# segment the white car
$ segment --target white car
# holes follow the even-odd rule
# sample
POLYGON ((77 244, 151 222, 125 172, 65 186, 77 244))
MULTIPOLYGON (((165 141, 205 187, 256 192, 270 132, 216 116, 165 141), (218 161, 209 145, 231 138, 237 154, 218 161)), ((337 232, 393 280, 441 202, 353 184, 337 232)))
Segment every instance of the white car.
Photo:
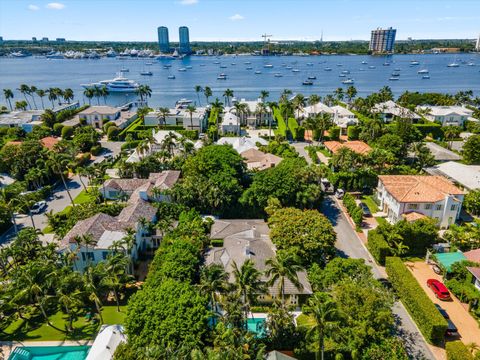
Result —
POLYGON ((47 203, 44 201, 40 201, 36 203, 31 207, 30 212, 33 214, 38 214, 42 212, 47 207, 47 203))

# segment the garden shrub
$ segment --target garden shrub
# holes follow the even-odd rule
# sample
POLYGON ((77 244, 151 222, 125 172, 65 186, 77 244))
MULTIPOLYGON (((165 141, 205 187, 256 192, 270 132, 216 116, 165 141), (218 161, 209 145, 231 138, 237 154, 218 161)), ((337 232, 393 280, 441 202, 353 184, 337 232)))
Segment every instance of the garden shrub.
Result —
POLYGON ((90 151, 92 155, 96 156, 97 155, 101 152, 102 147, 100 145, 96 145, 92 147, 90 151))
POLYGON ((211 239, 210 244, 212 245, 210 246, 217 247, 223 247, 224 242, 223 239, 211 239))
POLYGON ((128 142, 127 142, 121 145, 121 150, 124 151, 122 150, 134 149, 140 144, 142 140, 133 140, 128 142))
POLYGON ((359 139, 360 129, 358 126, 348 126, 347 131, 348 140, 357 140, 359 139))
POLYGON ((436 308, 433 303, 424 291, 415 278, 407 268, 400 258, 396 257, 386 257, 386 269, 389 279, 397 293, 413 318, 424 336, 430 342, 434 344, 442 344, 448 326, 447 322, 436 308))
POLYGON ((62 132, 62 130, 64 126, 63 124, 59 123, 55 123, 53 126, 53 130, 55 134, 55 135, 60 136, 62 132))
POLYGON ((374 230, 370 230, 368 233, 368 240, 367 245, 368 249, 379 265, 385 265, 385 261, 386 257, 391 255, 391 248, 385 240, 383 236, 374 230))
POLYGON ((61 135, 62 139, 66 139, 67 140, 71 138, 74 133, 74 128, 70 126, 64 126, 61 131, 61 135))
POLYGON ((336 126, 334 126, 329 129, 329 138, 332 140, 338 140, 340 135, 340 127, 336 126))
POLYGON ((197 140, 199 136, 199 134, 198 130, 187 130, 181 129, 183 130, 178 130, 178 133, 186 138, 187 138, 191 140, 197 140))
POLYGON ((120 132, 120 129, 116 126, 110 126, 107 132, 108 140, 113 140, 113 141, 117 140, 120 132))
POLYGON ((355 199, 353 196, 347 193, 343 198, 343 203, 352 219, 356 225, 356 226, 360 226, 362 223, 363 217, 363 213, 360 207, 356 204, 355 199))
POLYGON ((466 346, 462 341, 458 340, 457 341, 453 341, 447 342, 445 348, 446 348, 447 360, 472 360, 474 359, 470 352, 466 346))
POLYGON ((423 138, 424 138, 430 135, 435 139, 443 139, 444 135, 441 124, 433 123, 429 123, 427 124, 413 124, 414 128, 416 128, 422 134, 423 138))

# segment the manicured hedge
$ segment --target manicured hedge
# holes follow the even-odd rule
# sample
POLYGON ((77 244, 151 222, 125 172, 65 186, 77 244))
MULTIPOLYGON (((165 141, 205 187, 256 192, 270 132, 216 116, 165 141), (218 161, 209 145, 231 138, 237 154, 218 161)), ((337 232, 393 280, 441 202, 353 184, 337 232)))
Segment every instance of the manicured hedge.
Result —
POLYGON ((356 204, 355 199, 353 196, 347 193, 343 198, 343 203, 352 219, 356 225, 356 226, 360 226, 362 223, 363 216, 363 212, 360 207, 356 204))
POLYGON ((472 360, 474 359, 467 347, 461 341, 457 340, 458 341, 447 342, 446 344, 446 348, 447 360, 472 360))
POLYGON ((383 236, 374 230, 370 230, 368 233, 368 240, 367 245, 368 249, 379 265, 385 265, 385 261, 386 257, 391 255, 391 248, 385 240, 383 236))
POLYGON ((434 305, 415 278, 407 268, 400 258, 396 257, 386 257, 386 269, 389 279, 397 293, 413 318, 428 342, 435 344, 442 344, 448 326, 446 321, 434 305))
POLYGON ((186 138, 187 138, 191 140, 197 140, 199 135, 198 132, 198 130, 184 130, 183 128, 180 130, 178 130, 178 133, 186 138))
POLYGON ((360 129, 358 126, 348 126, 347 131, 348 140, 357 140, 359 139, 360 129))
POLYGON ((279 135, 283 136, 285 139, 287 136, 287 126, 282 116, 279 108, 274 108, 273 112, 275 120, 277 121, 278 127, 277 131, 279 135))
POLYGON ((413 124, 416 129, 418 129, 423 136, 424 137, 431 135, 432 135, 434 139, 443 139, 444 135, 441 125, 436 123, 429 123, 427 124, 413 124))
POLYGON ((299 126, 295 118, 291 117, 289 118, 288 119, 288 129, 292 135, 293 139, 297 140, 298 133, 297 135, 297 130, 299 126))
POLYGON ((211 239, 210 242, 211 246, 216 247, 223 247, 224 241, 223 239, 211 239))
POLYGON ((340 127, 336 126, 334 126, 329 129, 329 136, 330 140, 338 140, 340 135, 340 127))

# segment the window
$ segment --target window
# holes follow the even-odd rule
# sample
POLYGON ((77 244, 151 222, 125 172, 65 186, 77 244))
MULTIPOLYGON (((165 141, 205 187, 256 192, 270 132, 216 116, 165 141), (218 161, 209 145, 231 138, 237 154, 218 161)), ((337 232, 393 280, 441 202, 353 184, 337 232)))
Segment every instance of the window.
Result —
POLYGON ((456 205, 454 204, 452 205, 451 206, 451 211, 455 211, 456 209, 456 205))
POLYGON ((418 208, 418 204, 408 204, 408 209, 413 210, 419 209, 418 208))
POLYGON ((438 211, 442 210, 442 205, 436 205, 435 210, 438 211))
POLYGON ((82 260, 85 261, 87 261, 88 258, 91 261, 95 261, 93 252, 81 252, 82 256, 82 260))
POLYGON ((108 252, 107 251, 103 251, 102 254, 103 261, 104 260, 106 260, 108 256, 108 252))
POLYGON ((432 204, 425 204, 424 206, 424 210, 425 208, 427 210, 432 208, 432 204))

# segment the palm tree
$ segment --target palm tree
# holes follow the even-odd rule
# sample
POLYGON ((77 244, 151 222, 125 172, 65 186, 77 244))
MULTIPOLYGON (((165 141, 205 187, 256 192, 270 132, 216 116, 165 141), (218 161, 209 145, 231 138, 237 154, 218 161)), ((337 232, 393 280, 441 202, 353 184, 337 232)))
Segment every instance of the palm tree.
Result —
POLYGON ((100 263, 95 266, 87 266, 83 274, 83 279, 85 288, 85 292, 89 300, 93 302, 95 306, 98 316, 99 314, 100 321, 103 325, 103 318, 101 308, 102 304, 101 299, 102 285, 102 281, 106 273, 104 267, 104 263, 100 263))
MULTIPOLYGON (((267 111, 267 107, 265 103, 263 102, 258 102, 256 108, 256 114, 260 116, 260 125, 262 126, 264 122, 264 118, 263 116, 267 111)), ((255 127, 257 126, 257 122, 255 119, 255 127)))
POLYGON ((35 109, 38 109, 37 104, 36 106, 35 96, 37 89, 38 91, 37 87, 33 86, 31 86, 30 89, 29 94, 32 99, 32 100, 34 104, 35 109))
POLYGON ((28 103, 24 100, 20 101, 15 102, 15 109, 20 110, 26 111, 25 110, 27 109, 28 103))
POLYGON ((46 109, 45 108, 44 104, 43 99, 46 95, 46 94, 45 90, 41 89, 38 89, 36 92, 37 96, 40 98, 42 106, 42 109, 46 109))
MULTIPOLYGON (((70 104, 70 101, 74 99, 74 93, 72 89, 68 88, 66 89, 65 89, 63 93, 63 97, 66 102, 70 104)), ((102 87, 102 91, 105 90, 106 90, 106 95, 108 95, 108 90, 105 85, 102 87)))
POLYGON ((316 95, 317 94, 313 94, 309 96, 307 101, 309 105, 314 107, 314 112, 315 116, 317 114, 316 107, 317 105, 321 100, 320 96, 316 95))
POLYGON ((269 139, 271 139, 272 123, 272 119, 274 115, 273 116, 274 110, 274 108, 278 108, 278 104, 275 102, 269 102, 268 101, 267 106, 270 110, 271 111, 271 115, 269 117, 269 125, 268 123, 269 129, 269 139))
POLYGON ((302 271, 303 269, 298 258, 289 252, 278 251, 275 258, 271 258, 266 261, 267 270, 265 274, 269 277, 267 284, 268 286, 273 287, 278 281, 278 290, 282 300, 282 304, 285 305, 285 280, 289 280, 294 285, 297 290, 301 290, 303 286, 300 282, 298 276, 298 272, 302 271))
POLYGON ((193 130, 193 115, 196 111, 197 110, 195 106, 193 105, 188 105, 186 111, 190 116, 190 130, 193 130))
POLYGON ((8 102, 10 109, 10 111, 13 111, 11 100, 12 99, 14 98, 14 95, 12 90, 10 89, 3 89, 3 93, 6 101, 8 102))
POLYGON ((222 265, 217 264, 213 264, 207 267, 203 267, 200 275, 200 283, 199 285, 200 291, 206 295, 210 296, 212 309, 214 313, 217 313, 217 293, 220 293, 226 290, 226 285, 229 277, 222 265))
POLYGON ((281 94, 279 101, 279 102, 283 103, 290 100, 288 98, 291 94, 292 96, 292 91, 289 89, 284 89, 281 94))
POLYGON ((201 105, 199 93, 203 91, 202 87, 200 85, 196 85, 195 88, 194 87, 196 94, 197 92, 197 97, 199 104, 200 107, 201 105))
POLYGON ((352 99, 357 95, 357 89, 353 86, 349 86, 346 91, 346 95, 348 100, 348 103, 351 103, 352 99))
POLYGON ((95 93, 93 89, 91 88, 86 88, 83 93, 86 98, 88 99, 89 105, 91 105, 91 100, 95 95, 95 93))
POLYGON ((160 107, 158 110, 159 114, 158 119, 161 120, 159 119, 163 120, 163 123, 161 122, 159 122, 160 127, 161 125, 166 125, 166 118, 169 114, 170 113, 170 109, 167 107, 160 107))
MULTIPOLYGON (((305 96, 301 94, 297 94, 294 98, 292 102, 293 107, 297 112, 297 119, 301 118, 300 117, 300 111, 302 111, 304 109, 306 102, 305 96)), ((285 117, 285 121, 287 122, 287 120, 285 117)))
POLYGON ((32 228, 36 229, 35 222, 34 223, 33 213, 31 212, 31 208, 35 203, 36 201, 32 199, 28 199, 28 198, 24 196, 20 196, 15 198, 14 203, 16 204, 18 211, 20 211, 29 216, 32 224, 32 228))
POLYGON ((234 91, 228 88, 224 91, 223 96, 225 100, 225 106, 230 106, 230 100, 234 95, 234 91))
POLYGON ((324 360, 324 342, 326 337, 338 328, 338 322, 340 318, 340 313, 334 300, 326 293, 316 293, 308 300, 308 305, 304 307, 304 312, 309 315, 313 322, 313 326, 309 328, 307 334, 309 335, 314 334, 318 340, 318 350, 315 355, 316 360, 324 360))
POLYGON ((48 99, 51 101, 52 105, 52 109, 53 109, 55 105, 54 106, 54 101, 57 100, 58 97, 55 88, 50 88, 47 90, 48 94, 48 99))
POLYGON ((106 100, 109 94, 109 90, 108 89, 105 85, 100 88, 100 95, 103 97, 104 101, 105 106, 106 104, 106 100))
POLYGON ((100 100, 99 100, 102 95, 102 92, 101 87, 95 85, 93 88, 94 95, 97 100, 97 104, 99 107, 100 103, 100 100))
POLYGON ((203 92, 206 99, 206 102, 209 103, 209 99, 212 95, 213 94, 211 88, 207 86, 203 89, 203 92))
POLYGON ((142 102, 148 98, 151 97, 152 93, 152 92, 151 88, 147 85, 141 85, 136 89, 135 93, 139 96, 140 96, 140 99, 142 102))
POLYGON ((260 100, 261 98, 262 102, 265 102, 266 98, 270 97, 269 96, 269 92, 266 90, 262 90, 260 93, 260 100))
POLYGON ((68 156, 64 154, 51 151, 48 155, 47 164, 53 171, 55 173, 60 176, 64 186, 66 190, 73 207, 76 207, 72 197, 64 176, 64 171, 68 169, 69 160, 68 156))
POLYGON ((344 98, 344 93, 343 88, 339 87, 340 88, 337 88, 334 92, 335 95, 337 100, 340 101, 342 101, 344 98))
POLYGON ((29 86, 25 84, 21 84, 19 88, 16 90, 19 90, 22 95, 24 96, 25 100, 27 103, 29 108, 31 109, 31 106, 27 98, 27 94, 28 95, 31 93, 30 88, 29 86))
POLYGON ((120 311, 119 295, 120 291, 124 288, 126 284, 132 281, 133 277, 125 272, 128 266, 128 258, 125 257, 124 254, 118 253, 111 256, 107 259, 106 266, 106 275, 103 280, 103 283, 105 286, 113 291, 117 307, 117 311, 120 311))
POLYGON ((393 247, 391 250, 394 256, 396 256, 400 257, 405 254, 406 254, 409 249, 410 248, 406 245, 404 245, 402 241, 393 241, 393 247))
POLYGON ((232 263, 233 267, 234 287, 236 295, 241 299, 243 306, 245 319, 247 319, 250 307, 258 295, 264 292, 264 284, 261 280, 261 272, 256 269, 252 260, 249 259, 244 262, 240 268, 234 260, 232 263))
POLYGON ((53 88, 55 93, 57 97, 59 107, 61 104, 61 97, 62 99, 64 95, 64 91, 61 89, 57 87, 53 88))
POLYGON ((237 117, 237 121, 238 121, 237 125, 240 126, 241 123, 248 111, 248 107, 246 103, 244 103, 236 102, 234 105, 235 113, 237 117))

